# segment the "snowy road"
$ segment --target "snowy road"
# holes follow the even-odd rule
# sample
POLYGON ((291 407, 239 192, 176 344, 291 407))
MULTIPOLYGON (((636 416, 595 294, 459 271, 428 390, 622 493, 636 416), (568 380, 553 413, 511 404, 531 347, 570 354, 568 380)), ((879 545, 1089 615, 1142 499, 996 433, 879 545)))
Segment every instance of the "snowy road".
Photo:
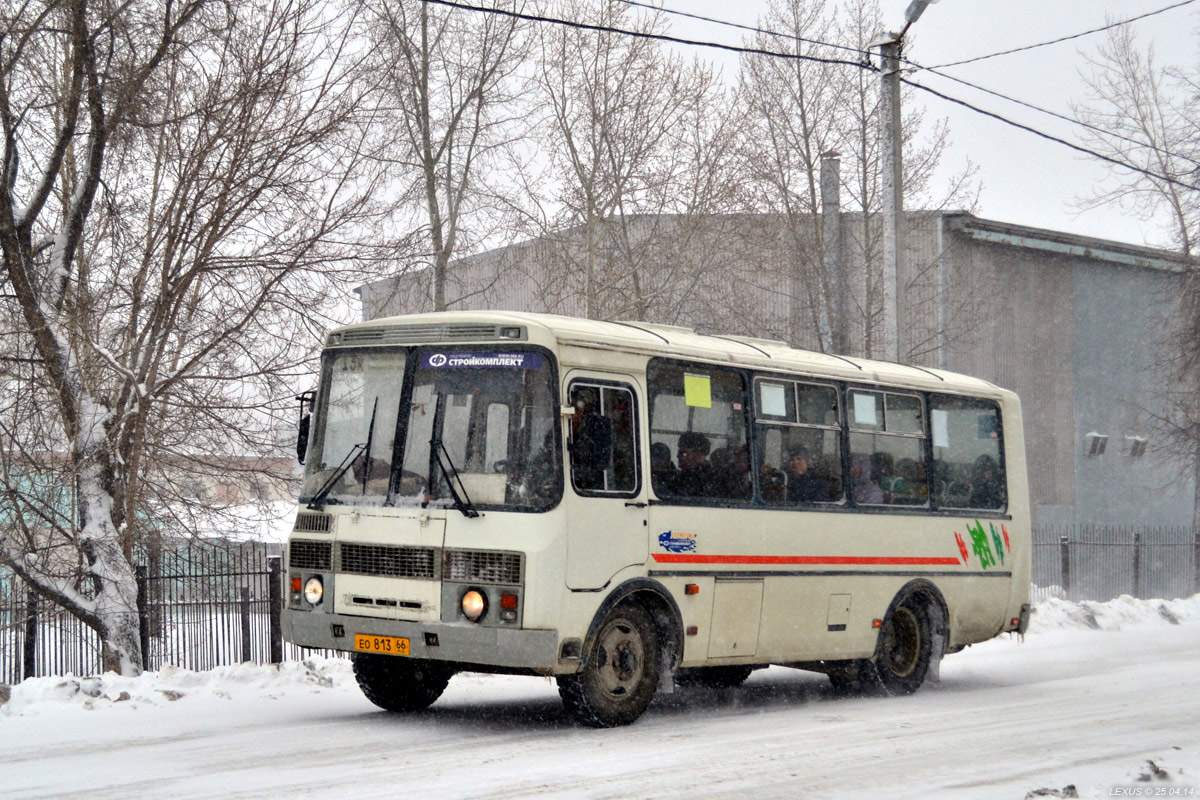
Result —
POLYGON ((439 702, 423 715, 407 717, 379 713, 359 695, 345 663, 289 664, 283 671, 247 666, 197 674, 166 670, 134 680, 38 679, 14 687, 12 700, 0 710, 0 789, 5 797, 162 797, 195 794, 242 797, 734 797, 903 797, 1024 798, 1030 791, 1076 786, 1081 796, 1200 796, 1200 597, 1169 604, 1182 624, 1168 624, 1154 604, 1097 606, 1103 630, 1062 627, 1078 608, 1052 607, 1023 645, 1006 637, 945 659, 941 682, 904 699, 837 698, 821 676, 781 669, 758 672, 740 689, 659 697, 644 718, 630 728, 600 731, 579 728, 562 715, 553 683, 542 679, 459 675, 439 702), (1166 772, 1157 779, 1147 761, 1166 772))

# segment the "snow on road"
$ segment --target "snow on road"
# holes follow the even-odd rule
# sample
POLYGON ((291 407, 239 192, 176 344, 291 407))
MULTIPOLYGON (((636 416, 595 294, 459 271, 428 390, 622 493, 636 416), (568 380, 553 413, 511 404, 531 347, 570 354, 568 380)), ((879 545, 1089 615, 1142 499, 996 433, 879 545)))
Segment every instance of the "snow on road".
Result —
POLYGON ((1145 796, 1200 797, 1200 596, 1181 601, 1043 602, 1025 643, 1004 637, 945 659, 940 682, 904 698, 839 698, 821 676, 781 668, 759 671, 740 689, 661 695, 642 719, 629 728, 596 731, 578 727, 562 714, 552 680, 460 674, 433 708, 413 717, 378 712, 359 694, 346 661, 318 659, 274 667, 245 665, 198 673, 169 668, 137 678, 34 678, 12 687, 11 700, 0 708, 0 790, 5 798, 226 796, 231 797, 596 797, 1011 798, 1069 796, 1069 785, 1082 797, 1145 796))

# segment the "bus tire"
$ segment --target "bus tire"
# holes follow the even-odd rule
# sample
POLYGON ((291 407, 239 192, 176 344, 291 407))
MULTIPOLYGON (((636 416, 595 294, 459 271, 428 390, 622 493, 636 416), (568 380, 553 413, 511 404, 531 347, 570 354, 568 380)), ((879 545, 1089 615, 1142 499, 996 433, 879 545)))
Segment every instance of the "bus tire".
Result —
POLYGON ((366 698, 379 707, 392 712, 411 712, 425 709, 438 699, 445 689, 453 673, 452 669, 441 663, 396 656, 358 653, 353 655, 353 669, 357 683, 366 698))
POLYGON ((922 685, 929 670, 932 656, 932 629, 929 610, 919 594, 907 594, 890 610, 880 629, 876 655, 866 671, 870 681, 883 693, 891 695, 912 694, 922 685))
POLYGON ((674 677, 676 684, 683 687, 734 688, 745 682, 753 671, 755 667, 747 666, 718 666, 712 667, 686 668, 677 670, 674 677))
POLYGON ((649 615, 641 606, 631 602, 625 602, 610 610, 598 626, 594 638, 588 645, 582 667, 578 673, 557 677, 559 692, 565 709, 579 722, 590 727, 613 727, 631 724, 648 708, 657 688, 661 660, 658 632, 649 615))

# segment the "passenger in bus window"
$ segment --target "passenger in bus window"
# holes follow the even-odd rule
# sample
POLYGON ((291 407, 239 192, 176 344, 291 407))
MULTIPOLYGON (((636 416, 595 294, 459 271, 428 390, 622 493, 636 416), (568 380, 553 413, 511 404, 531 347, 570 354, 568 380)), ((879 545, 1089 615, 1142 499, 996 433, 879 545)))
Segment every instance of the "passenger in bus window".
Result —
POLYGON ((983 454, 976 459, 972 472, 970 503, 970 507, 984 509, 997 509, 1003 507, 1005 503, 1005 493, 1003 483, 997 463, 991 455, 983 454))
POLYGON ((749 449, 746 444, 727 449, 723 467, 718 467, 716 452, 711 459, 716 480, 719 485, 714 488, 714 493, 724 498, 746 500, 752 498, 753 490, 749 449))
POLYGON ((670 487, 674 481, 678 471, 672 459, 669 445, 664 442, 653 442, 650 447, 650 460, 652 479, 655 486, 661 486, 670 487))
POLYGON ((863 452, 852 455, 851 464, 851 496, 856 503, 871 504, 881 504, 885 501, 882 489, 871 479, 871 455, 863 452))
POLYGON ((678 445, 678 457, 679 471, 674 481, 673 490, 675 494, 687 497, 703 497, 710 493, 713 482, 713 473, 708 458, 711 447, 708 437, 701 433, 688 431, 680 435, 678 445))
POLYGON ((810 467, 811 462, 810 453, 806 447, 794 447, 790 452, 787 464, 787 501, 792 502, 828 502, 831 498, 831 492, 827 481, 815 474, 810 467))

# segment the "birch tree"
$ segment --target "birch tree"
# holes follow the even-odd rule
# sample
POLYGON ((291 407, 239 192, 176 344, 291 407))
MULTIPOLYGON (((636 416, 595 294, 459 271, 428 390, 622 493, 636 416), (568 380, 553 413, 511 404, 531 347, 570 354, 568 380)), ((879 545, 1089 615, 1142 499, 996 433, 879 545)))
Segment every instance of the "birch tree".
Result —
POLYGON ((221 469, 220 453, 263 452, 294 372, 311 356, 314 329, 337 277, 351 277, 364 250, 353 239, 368 239, 370 175, 363 168, 368 141, 355 124, 358 104, 338 33, 348 24, 312 4, 255 0, 233 6, 197 0, 130 5, 62 1, 8 7, 0 49, 0 119, 5 137, 0 205, 0 236, 9 300, 4 320, 4 348, 27 348, 27 363, 8 361, 7 385, 19 389, 14 401, 0 406, 0 559, 32 587, 97 630, 105 668, 135 675, 141 668, 134 565, 146 531, 179 522, 178 473, 221 469))

